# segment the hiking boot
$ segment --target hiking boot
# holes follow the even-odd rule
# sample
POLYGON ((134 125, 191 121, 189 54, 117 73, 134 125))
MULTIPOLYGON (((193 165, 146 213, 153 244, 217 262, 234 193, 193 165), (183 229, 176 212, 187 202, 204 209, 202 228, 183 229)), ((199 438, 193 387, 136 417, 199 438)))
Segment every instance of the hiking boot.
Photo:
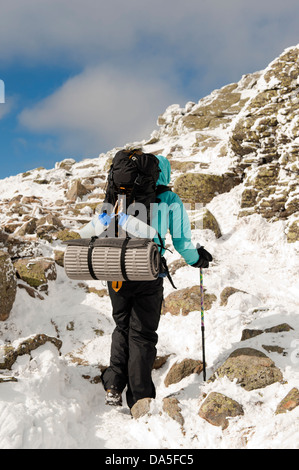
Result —
POLYGON ((122 394, 119 392, 114 388, 109 388, 111 389, 107 389, 106 393, 106 397, 105 401, 106 405, 115 406, 122 406, 122 394))

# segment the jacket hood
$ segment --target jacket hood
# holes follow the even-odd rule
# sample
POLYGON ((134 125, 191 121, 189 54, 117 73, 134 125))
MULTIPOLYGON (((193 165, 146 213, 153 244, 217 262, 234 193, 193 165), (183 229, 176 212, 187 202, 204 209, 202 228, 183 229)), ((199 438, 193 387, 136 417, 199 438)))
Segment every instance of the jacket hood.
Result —
POLYGON ((156 155, 159 161, 160 174, 157 182, 156 185, 166 185, 166 186, 170 183, 171 175, 171 166, 169 160, 165 157, 161 155, 156 155))

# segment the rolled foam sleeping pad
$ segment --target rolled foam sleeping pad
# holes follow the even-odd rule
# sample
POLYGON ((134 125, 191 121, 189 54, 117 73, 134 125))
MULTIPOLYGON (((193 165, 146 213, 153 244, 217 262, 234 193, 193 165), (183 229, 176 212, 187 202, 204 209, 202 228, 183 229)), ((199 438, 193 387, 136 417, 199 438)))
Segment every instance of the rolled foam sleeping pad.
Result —
POLYGON ((160 255, 158 245, 152 241, 148 239, 102 238, 95 239, 83 239, 66 241, 67 246, 64 257, 64 266, 66 274, 70 279, 77 280, 94 280, 119 281, 131 280, 132 281, 147 281, 157 279, 160 269, 160 255))

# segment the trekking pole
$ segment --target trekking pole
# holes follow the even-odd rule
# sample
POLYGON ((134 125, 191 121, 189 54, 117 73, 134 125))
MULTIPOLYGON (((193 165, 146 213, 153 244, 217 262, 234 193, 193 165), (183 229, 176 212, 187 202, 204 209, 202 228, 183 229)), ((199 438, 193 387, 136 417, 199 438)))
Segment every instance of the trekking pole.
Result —
POLYGON ((205 354, 205 333, 204 314, 204 299, 203 280, 203 272, 201 267, 200 269, 200 280, 201 300, 201 322, 202 342, 202 352, 203 372, 203 378, 205 382, 206 380, 206 373, 205 354))

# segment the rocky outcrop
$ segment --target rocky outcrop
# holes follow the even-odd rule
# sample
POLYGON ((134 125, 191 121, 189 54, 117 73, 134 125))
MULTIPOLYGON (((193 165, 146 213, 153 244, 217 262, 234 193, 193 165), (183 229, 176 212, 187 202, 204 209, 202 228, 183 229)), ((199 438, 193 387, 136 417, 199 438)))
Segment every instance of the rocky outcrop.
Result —
POLYGON ((235 186, 240 184, 241 180, 236 175, 232 174, 214 175, 210 174, 189 173, 183 174, 176 179, 174 186, 174 190, 181 198, 184 203, 208 204, 216 195, 228 192, 235 186))
POLYGON ((248 216, 258 213, 270 221, 282 220, 287 222, 285 231, 288 243, 299 241, 299 222, 298 151, 299 121, 298 117, 299 101, 298 83, 299 69, 299 46, 286 50, 263 71, 243 76, 238 83, 231 84, 213 92, 196 103, 188 102, 184 108, 174 105, 170 106, 158 120, 160 130, 155 133, 155 147, 167 137, 173 144, 169 156, 175 163, 179 156, 183 167, 183 154, 189 152, 180 145, 180 138, 193 135, 193 144, 188 151, 200 161, 200 155, 213 155, 213 158, 229 156, 230 164, 222 173, 215 175, 212 158, 205 159, 205 163, 199 163, 192 173, 188 173, 187 167, 182 170, 185 174, 177 178, 175 188, 186 202, 208 203, 218 194, 229 191, 240 180, 244 185, 239 216, 248 216), (200 175, 198 166, 204 170, 200 175))
MULTIPOLYGON (((267 68, 263 75, 263 82, 254 98, 249 101, 243 116, 237 123, 232 132, 230 142, 232 150, 238 157, 238 162, 235 168, 238 173, 246 170, 245 188, 242 197, 241 205, 242 211, 239 215, 247 215, 256 212, 271 220, 286 219, 294 215, 296 220, 289 225, 297 225, 299 214, 298 184, 296 182, 298 178, 298 153, 299 147, 297 141, 299 129, 298 118, 299 100, 297 79, 299 72, 298 58, 299 54, 298 48, 293 48, 284 53, 267 68)), ((298 240, 298 234, 288 227, 287 231, 289 243, 298 240)))
POLYGON ((16 297, 17 287, 17 282, 14 268, 9 255, 5 251, 0 250, 0 321, 4 321, 8 318, 13 306, 16 297))

